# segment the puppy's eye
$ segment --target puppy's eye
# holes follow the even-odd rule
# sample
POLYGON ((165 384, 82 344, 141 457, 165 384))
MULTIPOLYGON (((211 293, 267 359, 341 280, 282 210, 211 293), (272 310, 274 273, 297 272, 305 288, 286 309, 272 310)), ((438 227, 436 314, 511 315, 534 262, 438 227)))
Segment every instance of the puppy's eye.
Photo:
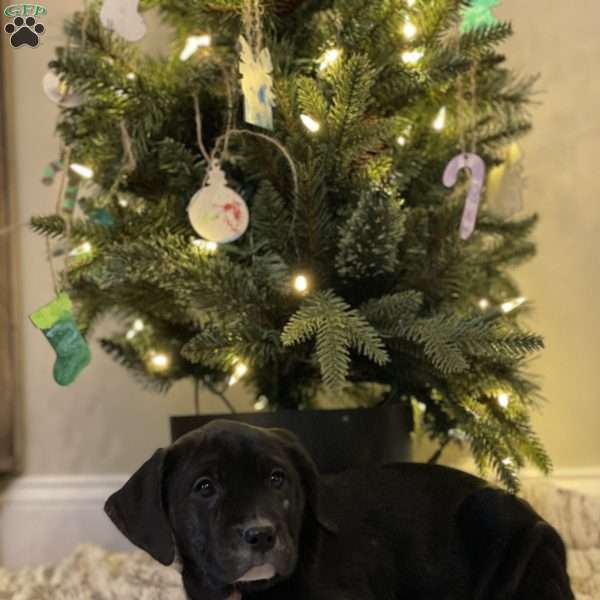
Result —
POLYGON ((212 481, 208 478, 204 477, 197 480, 193 487, 193 491, 198 494, 204 498, 210 498, 216 494, 216 488, 212 481))
POLYGON ((270 478, 270 482, 271 486, 277 489, 281 488, 286 480, 286 476, 283 470, 279 469, 274 469, 271 473, 270 478))

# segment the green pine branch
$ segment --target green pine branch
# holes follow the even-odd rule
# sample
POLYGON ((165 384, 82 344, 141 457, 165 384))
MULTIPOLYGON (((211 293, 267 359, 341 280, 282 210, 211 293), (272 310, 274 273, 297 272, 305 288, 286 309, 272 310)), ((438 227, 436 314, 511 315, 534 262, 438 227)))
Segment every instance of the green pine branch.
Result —
POLYGON ((313 295, 304 302, 302 307, 292 316, 283 330, 282 339, 284 346, 292 346, 316 339, 316 355, 320 365, 324 384, 332 391, 340 390, 344 385, 348 376, 351 359, 349 350, 353 349, 380 365, 386 364, 390 359, 377 332, 359 313, 331 291, 313 295))

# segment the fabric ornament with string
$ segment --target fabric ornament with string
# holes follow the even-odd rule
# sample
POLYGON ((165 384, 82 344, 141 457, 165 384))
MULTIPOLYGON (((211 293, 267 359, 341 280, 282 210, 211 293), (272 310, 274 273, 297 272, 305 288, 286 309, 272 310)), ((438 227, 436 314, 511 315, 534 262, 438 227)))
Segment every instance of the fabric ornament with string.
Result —
POLYGON ((68 295, 63 292, 48 304, 34 312, 30 317, 33 324, 41 330, 56 353, 57 358, 53 368, 53 375, 55 380, 59 385, 66 386, 74 382, 79 375, 91 362, 91 353, 87 342, 81 333, 74 318, 72 304, 68 295))
POLYGON ((269 48, 263 47, 262 36, 262 7, 259 0, 246 0, 243 7, 242 18, 246 35, 240 35, 239 41, 241 50, 239 67, 239 71, 242 77, 241 84, 244 100, 244 117, 246 122, 265 129, 273 130, 273 107, 275 103, 272 74, 273 67, 269 48))
POLYGON ((213 159, 208 172, 206 183, 192 198, 188 207, 188 215, 192 226, 199 235, 206 240, 219 243, 228 243, 237 240, 246 232, 249 222, 249 212, 246 203, 242 197, 229 187, 224 173, 218 160, 213 159))

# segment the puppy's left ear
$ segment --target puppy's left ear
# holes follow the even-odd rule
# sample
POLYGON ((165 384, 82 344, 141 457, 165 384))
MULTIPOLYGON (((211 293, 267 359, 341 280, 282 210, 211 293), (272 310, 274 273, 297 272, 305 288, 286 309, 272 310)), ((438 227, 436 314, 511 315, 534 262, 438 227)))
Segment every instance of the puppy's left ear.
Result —
POLYGON ((164 458, 166 453, 164 449, 158 449, 127 482, 121 489, 109 497, 105 504, 104 510, 116 526, 132 543, 146 551, 154 558, 164 565, 169 565, 173 563, 175 556, 175 550, 171 528, 162 502, 162 487, 164 458))
POLYGON ((331 533, 338 533, 340 529, 329 514, 326 505, 326 490, 316 465, 311 456, 301 443, 298 437, 288 430, 275 428, 268 430, 275 435, 284 446, 301 478, 309 509, 320 526, 331 533))

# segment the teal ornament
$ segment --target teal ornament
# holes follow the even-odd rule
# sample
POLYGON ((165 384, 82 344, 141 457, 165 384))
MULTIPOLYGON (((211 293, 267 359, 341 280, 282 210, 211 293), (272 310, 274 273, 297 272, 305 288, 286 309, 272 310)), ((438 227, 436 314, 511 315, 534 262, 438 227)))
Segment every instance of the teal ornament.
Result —
POLYGON ((45 306, 39 309, 30 316, 32 323, 41 330, 56 353, 57 357, 53 371, 54 379, 59 385, 66 386, 73 383, 82 370, 90 364, 91 354, 88 344, 79 330, 74 318, 71 301, 66 293, 61 293, 58 297, 45 306))
POLYGON ((76 205, 79 192, 79 183, 67 185, 64 193, 62 207, 64 212, 69 214, 73 213, 76 205))
POLYGON ((114 225, 114 219, 110 213, 106 210, 102 208, 97 208, 90 211, 89 216, 90 221, 97 225, 105 226, 110 227, 114 225))
POLYGON ((63 161, 54 161, 47 165, 43 171, 42 182, 43 184, 49 186, 53 184, 55 180, 56 176, 63 168, 63 161))
POLYGON ((469 33, 479 29, 488 28, 498 24, 498 20, 492 12, 492 8, 496 7, 500 4, 500 0, 470 0, 470 6, 462 10, 462 16, 461 33, 469 33))

